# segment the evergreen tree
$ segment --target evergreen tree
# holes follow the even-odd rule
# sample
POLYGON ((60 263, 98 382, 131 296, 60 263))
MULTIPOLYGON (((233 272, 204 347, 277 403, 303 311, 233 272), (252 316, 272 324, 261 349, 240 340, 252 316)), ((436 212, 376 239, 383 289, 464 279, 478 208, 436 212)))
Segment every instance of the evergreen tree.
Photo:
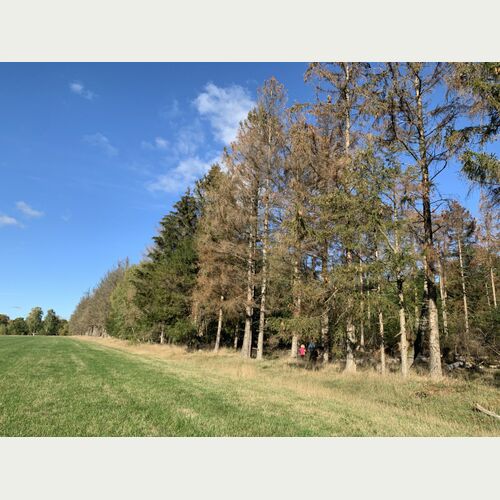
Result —
POLYGON ((188 338, 192 332, 192 326, 189 318, 192 307, 191 296, 195 281, 197 269, 197 258, 194 240, 198 217, 196 199, 188 192, 174 205, 174 209, 160 221, 160 229, 157 235, 153 238, 154 244, 148 253, 148 260, 140 264, 135 271, 134 283, 136 288, 135 301, 144 317, 146 324, 150 329, 153 340, 164 343, 167 335, 170 340, 188 338))

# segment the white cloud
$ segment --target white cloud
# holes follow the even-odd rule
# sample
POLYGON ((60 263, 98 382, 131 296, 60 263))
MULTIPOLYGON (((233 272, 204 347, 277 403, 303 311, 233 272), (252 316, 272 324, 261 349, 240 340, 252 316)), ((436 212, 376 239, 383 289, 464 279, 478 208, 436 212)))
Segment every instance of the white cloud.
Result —
POLYGON ((155 181, 150 183, 148 187, 151 191, 178 192, 183 190, 205 175, 213 164, 218 161, 218 157, 208 161, 204 161, 197 157, 192 157, 187 159, 180 161, 176 167, 165 174, 158 177, 155 181))
POLYGON ((88 100, 92 100, 96 95, 95 93, 86 88, 85 87, 82 82, 74 81, 69 84, 70 91, 77 95, 78 95, 88 100))
POLYGON ((165 139, 161 137, 156 137, 153 142, 143 141, 142 140, 141 146, 143 149, 152 150, 167 150, 169 146, 169 142, 165 139))
POLYGON ((97 134, 88 135, 84 136, 83 140, 89 144, 95 147, 99 148, 109 156, 116 156, 118 153, 118 149, 114 147, 106 136, 101 133, 95 133, 97 134))
POLYGON ((194 100, 194 104, 200 115, 206 117, 209 121, 213 129, 214 136, 224 144, 228 144, 235 139, 237 134, 239 123, 246 118, 247 114, 255 104, 250 95, 248 90, 238 85, 234 85, 227 87, 219 87, 209 82, 205 87, 204 91, 194 100))
POLYGON ((22 213, 28 217, 35 218, 41 217, 45 214, 43 212, 36 210, 23 201, 18 201, 16 204, 17 209, 22 212, 22 213))
POLYGON ((10 226, 8 225, 15 226, 21 226, 21 225, 18 220, 14 218, 7 215, 1 214, 0 215, 0 227, 5 226, 10 226))

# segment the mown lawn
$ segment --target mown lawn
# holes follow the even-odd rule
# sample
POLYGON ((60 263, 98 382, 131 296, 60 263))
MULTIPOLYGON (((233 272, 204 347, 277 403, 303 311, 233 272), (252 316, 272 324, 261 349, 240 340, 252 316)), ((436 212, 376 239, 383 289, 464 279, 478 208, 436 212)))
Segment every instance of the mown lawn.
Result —
POLYGON ((5 436, 500 436, 500 421, 472 410, 475 402, 500 414, 500 392, 496 386, 477 381, 447 380, 437 383, 416 375, 405 381, 394 375, 383 377, 363 372, 353 376, 342 375, 333 366, 318 372, 306 371, 284 360, 262 361, 244 361, 229 350, 217 356, 207 353, 188 354, 177 348, 157 346, 131 346, 121 341, 47 337, 0 337, 0 435, 5 436))

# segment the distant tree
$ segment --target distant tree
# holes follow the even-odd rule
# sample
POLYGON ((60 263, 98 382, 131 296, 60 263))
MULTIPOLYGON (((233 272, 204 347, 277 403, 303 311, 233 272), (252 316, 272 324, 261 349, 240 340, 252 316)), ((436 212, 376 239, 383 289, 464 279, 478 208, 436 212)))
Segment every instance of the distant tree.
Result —
POLYGON ((7 332, 8 335, 28 335, 29 331, 28 327, 24 318, 20 317, 9 322, 7 332))
POLYGON ((0 314, 0 335, 7 335, 8 327, 10 320, 9 316, 2 314, 0 314))
POLYGON ((53 309, 49 309, 46 313, 43 323, 42 332, 46 335, 52 336, 54 335, 58 335, 59 330, 60 320, 53 309))
POLYGON ((43 310, 39 307, 34 307, 28 315, 26 319, 26 323, 28 330, 31 335, 34 335, 42 333, 43 325, 42 316, 43 318, 43 310))
POLYGON ((68 320, 64 319, 59 319, 58 325, 58 329, 56 335, 61 336, 68 336, 69 334, 69 324, 68 320))
POLYGON ((114 289, 123 278, 128 262, 120 263, 113 269, 106 274, 95 288, 81 299, 70 319, 69 324, 69 331, 71 335, 107 336, 108 333, 106 328, 109 316, 110 308, 111 295, 114 289))
POLYGON ((110 308, 107 326, 110 335, 121 338, 138 341, 140 340, 145 341, 149 338, 147 333, 143 327, 143 316, 135 301, 136 289, 134 285, 134 274, 136 271, 136 266, 132 266, 126 269, 123 279, 117 285, 113 291, 110 298, 110 308))

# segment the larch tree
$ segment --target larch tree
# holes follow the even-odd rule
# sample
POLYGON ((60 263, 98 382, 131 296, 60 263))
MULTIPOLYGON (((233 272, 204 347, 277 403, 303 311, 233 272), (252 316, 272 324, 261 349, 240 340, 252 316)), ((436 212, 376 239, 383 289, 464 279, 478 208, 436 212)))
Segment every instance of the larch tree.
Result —
POLYGON ((257 359, 262 359, 263 355, 269 273, 269 261, 273 207, 276 203, 274 194, 282 176, 285 139, 284 118, 286 95, 284 88, 274 77, 265 82, 259 93, 256 112, 257 116, 257 129, 259 141, 259 145, 262 150, 260 155, 262 164, 262 213, 261 246, 262 256, 259 325, 257 344, 257 359))
POLYGON ((218 352, 220 347, 223 322, 230 319, 237 323, 239 315, 242 311, 242 305, 244 290, 246 255, 246 246, 241 234, 240 220, 237 216, 237 209, 230 177, 222 171, 218 165, 214 165, 209 173, 211 179, 209 184, 205 188, 203 194, 203 206, 196 237, 196 246, 199 257, 199 268, 195 288, 193 292, 193 301, 199 304, 199 313, 210 319, 216 318, 217 324, 214 352, 218 352))
MULTIPOLYGON (((306 80, 314 80, 319 93, 326 94, 327 98, 324 106, 336 123, 335 132, 340 140, 338 144, 340 148, 336 156, 336 163, 341 165, 342 174, 338 179, 338 186, 347 196, 353 191, 351 179, 356 146, 360 137, 359 133, 364 115, 365 96, 369 82, 367 78, 369 66, 363 63, 343 62, 339 63, 311 63, 305 75, 306 80)), ((345 370, 349 372, 357 370, 354 355, 357 344, 352 310, 354 305, 348 301, 346 320, 346 361, 345 370)), ((343 249, 345 256, 345 263, 348 273, 352 274, 355 280, 356 271, 353 260, 352 236, 353 231, 347 230, 343 243, 343 249)), ((353 223, 347 220, 348 225, 353 223)))
POLYGON ((272 227, 272 219, 274 192, 283 167, 283 116, 286 97, 283 86, 273 78, 266 82, 260 91, 256 107, 248 113, 248 117, 241 125, 238 136, 227 153, 226 160, 240 206, 242 210, 241 217, 246 218, 247 248, 247 287, 245 313, 245 329, 242 348, 242 357, 250 357, 253 342, 252 327, 258 273, 260 277, 260 295, 257 349, 257 357, 262 358, 263 350, 269 268, 270 234, 272 227))
POLYGON ((447 141, 449 132, 455 124, 461 112, 460 102, 457 97, 444 93, 444 80, 449 70, 449 65, 441 63, 388 63, 385 67, 384 78, 380 90, 379 116, 382 120, 386 135, 386 140, 397 146, 403 159, 418 166, 420 173, 421 216, 423 228, 423 240, 422 244, 425 280, 426 321, 428 330, 429 358, 429 370, 432 378, 442 377, 437 297, 436 274, 436 249, 434 243, 433 212, 432 208, 434 179, 456 152, 456 148, 447 141))

